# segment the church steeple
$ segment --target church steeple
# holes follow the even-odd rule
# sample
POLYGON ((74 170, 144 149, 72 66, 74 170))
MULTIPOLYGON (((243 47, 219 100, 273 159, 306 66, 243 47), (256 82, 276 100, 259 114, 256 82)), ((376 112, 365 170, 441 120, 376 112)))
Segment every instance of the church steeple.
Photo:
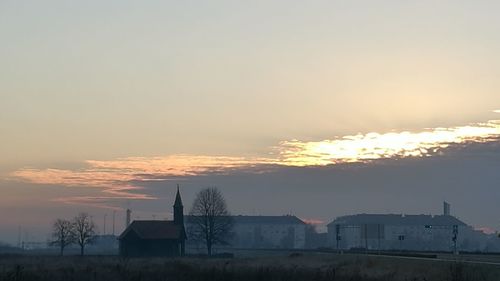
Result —
POLYGON ((182 225, 183 227, 184 223, 183 206, 181 196, 180 197, 179 185, 177 185, 177 191, 175 201, 173 206, 174 212, 174 224, 181 225, 182 225))
POLYGON ((174 212, 174 221, 173 219, 174 224, 180 227, 182 232, 180 242, 179 253, 182 257, 185 253, 185 245, 186 233, 184 223, 183 205, 182 202, 178 183, 177 186, 177 191, 174 204, 173 206, 174 212))

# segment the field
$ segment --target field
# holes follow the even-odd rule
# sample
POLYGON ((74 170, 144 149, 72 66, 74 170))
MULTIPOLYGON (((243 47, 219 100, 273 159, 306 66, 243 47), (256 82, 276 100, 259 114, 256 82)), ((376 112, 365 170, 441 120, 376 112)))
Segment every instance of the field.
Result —
POLYGON ((358 281, 400 281, 467 281, 500 281, 500 266, 492 264, 475 264, 466 262, 418 259, 410 259, 394 257, 370 256, 346 254, 342 255, 311 253, 289 253, 280 255, 253 257, 241 257, 229 259, 212 259, 188 257, 174 259, 162 258, 140 259, 127 259, 111 256, 78 257, 74 256, 65 257, 43 256, 0 256, 0 280, 25 280, 64 281, 97 280, 113 281, 117 280, 134 281, 192 281, 215 280, 228 281, 232 280, 245 281, 261 280, 314 281, 341 281, 345 280, 358 281))

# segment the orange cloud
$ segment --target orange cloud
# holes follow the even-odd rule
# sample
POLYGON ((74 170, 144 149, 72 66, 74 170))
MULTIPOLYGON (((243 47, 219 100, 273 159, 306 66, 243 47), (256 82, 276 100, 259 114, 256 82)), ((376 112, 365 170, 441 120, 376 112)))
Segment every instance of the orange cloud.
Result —
POLYGON ((495 230, 489 227, 478 227, 476 228, 475 229, 475 230, 480 231, 486 234, 495 234, 496 232, 495 230))
POLYGON ((97 197, 68 197, 55 199, 55 201, 64 203, 89 205, 93 202, 100 200, 123 199, 144 200, 157 199, 143 192, 140 183, 145 181, 164 180, 175 177, 195 175, 206 173, 221 173, 240 168, 251 168, 258 164, 265 164, 267 159, 219 156, 213 157, 205 156, 173 155, 164 157, 131 157, 114 160, 103 161, 91 160, 86 161, 87 167, 82 169, 76 170, 55 169, 51 168, 45 169, 24 168, 14 172, 10 175, 15 179, 36 184, 46 184, 73 187, 84 187, 97 188, 109 196, 97 197))
POLYGON ((314 225, 321 225, 325 223, 325 221, 318 219, 300 219, 303 221, 307 224, 314 225))

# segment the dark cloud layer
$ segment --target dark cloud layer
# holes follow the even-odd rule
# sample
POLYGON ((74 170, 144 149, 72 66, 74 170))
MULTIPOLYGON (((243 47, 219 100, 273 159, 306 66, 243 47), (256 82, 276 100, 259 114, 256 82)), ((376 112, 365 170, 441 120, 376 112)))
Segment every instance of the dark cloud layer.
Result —
POLYGON ((364 212, 433 214, 441 213, 441 202, 445 200, 452 202, 452 213, 473 225, 500 228, 498 216, 500 212, 500 141, 496 140, 488 143, 455 146, 442 155, 424 158, 411 158, 384 160, 363 164, 346 164, 321 167, 279 167, 270 172, 257 174, 240 171, 224 175, 209 175, 179 178, 175 180, 150 182, 144 185, 151 195, 165 200, 137 203, 137 208, 146 208, 150 205, 162 205, 168 210, 175 181, 181 184, 186 202, 191 202, 196 191, 205 186, 212 185, 218 186, 225 194, 233 213, 278 214, 292 213, 307 219, 317 219, 328 221, 339 215, 364 212))
MULTIPOLYGON (((224 172, 174 176, 164 179, 151 176, 151 180, 132 181, 128 184, 138 188, 135 192, 146 194, 155 200, 133 200, 129 198, 107 197, 101 189, 78 186, 67 187, 56 185, 43 185, 2 181, 0 187, 5 195, 2 199, 2 214, 0 220, 8 235, 0 240, 13 240, 17 232, 16 223, 10 218, 15 218, 18 223, 39 229, 38 235, 44 235, 52 219, 59 216, 66 217, 83 210, 91 213, 101 226, 104 213, 117 212, 117 232, 123 228, 123 209, 129 207, 133 210, 134 218, 170 218, 176 183, 180 184, 187 213, 196 192, 205 186, 218 186, 225 196, 233 214, 294 214, 304 219, 328 222, 337 216, 355 213, 400 213, 433 214, 441 213, 441 203, 444 199, 452 204, 452 213, 472 225, 479 227, 485 226, 500 230, 498 215, 500 211, 500 138, 486 143, 474 143, 455 145, 438 156, 377 160, 367 163, 356 163, 309 167, 268 166, 264 169, 234 169, 224 172)), ((142 175, 145 180, 150 175, 142 175)))

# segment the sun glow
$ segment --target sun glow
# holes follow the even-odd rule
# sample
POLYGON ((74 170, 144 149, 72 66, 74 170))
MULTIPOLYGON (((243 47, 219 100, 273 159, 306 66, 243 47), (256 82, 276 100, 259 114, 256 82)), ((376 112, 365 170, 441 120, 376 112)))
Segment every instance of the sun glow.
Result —
POLYGON ((305 142, 294 140, 281 142, 278 148, 282 158, 280 163, 291 166, 309 166, 359 162, 387 158, 414 157, 430 156, 451 145, 468 142, 486 142, 492 138, 500 136, 500 123, 496 120, 474 126, 468 126, 449 128, 437 128, 422 132, 395 132, 382 134, 378 133, 359 134, 332 140, 305 142))

